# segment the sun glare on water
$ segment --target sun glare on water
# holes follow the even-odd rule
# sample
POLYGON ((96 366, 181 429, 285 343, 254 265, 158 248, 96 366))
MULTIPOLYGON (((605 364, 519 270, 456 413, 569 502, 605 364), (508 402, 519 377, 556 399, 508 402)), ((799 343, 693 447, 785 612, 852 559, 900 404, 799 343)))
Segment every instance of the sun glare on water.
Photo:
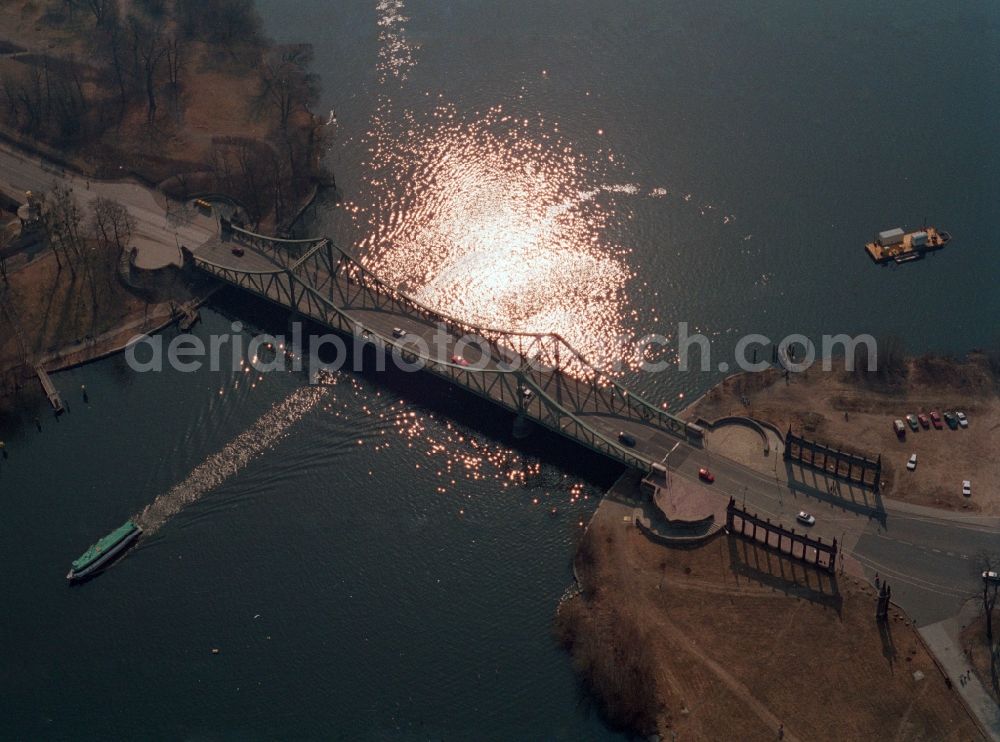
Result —
POLYGON ((613 197, 591 181, 590 165, 540 119, 513 118, 499 107, 463 118, 450 106, 440 106, 422 118, 409 112, 402 126, 387 116, 377 119, 369 137, 372 146, 369 192, 375 200, 371 205, 351 207, 363 238, 359 246, 370 268, 417 299, 445 313, 487 328, 559 334, 596 364, 609 364, 625 332, 626 283, 632 278, 624 259, 627 250, 606 241, 613 197))

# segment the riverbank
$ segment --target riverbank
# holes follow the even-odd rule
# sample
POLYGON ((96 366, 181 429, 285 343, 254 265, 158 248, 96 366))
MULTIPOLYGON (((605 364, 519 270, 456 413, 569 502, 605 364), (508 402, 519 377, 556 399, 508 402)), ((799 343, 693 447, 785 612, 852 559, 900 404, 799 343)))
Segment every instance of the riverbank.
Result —
POLYGON ((318 98, 318 79, 308 70, 312 53, 307 46, 277 45, 263 37, 254 7, 207 1, 198 5, 167 3, 155 11, 134 3, 121 12, 114 3, 77 4, 14 2, 0 6, 0 76, 4 80, 0 95, 8 104, 0 118, 0 135, 27 150, 91 178, 135 178, 181 201, 205 193, 223 194, 241 205, 243 219, 260 229, 281 230, 312 200, 318 183, 332 184, 332 175, 320 164, 331 131, 309 110, 318 98), (31 82, 44 72, 48 84, 39 89, 31 82), (40 118, 43 110, 59 111, 59 115, 40 118))
POLYGON ((1 251, 4 277, 0 290, 0 409, 14 406, 11 397, 33 384, 35 365, 54 370, 117 352, 133 334, 158 330, 173 320, 176 305, 200 302, 206 290, 177 272, 181 246, 198 244, 215 232, 214 220, 190 206, 190 198, 207 194, 236 206, 233 218, 267 232, 287 229, 333 177, 320 163, 332 130, 309 111, 318 98, 318 80, 309 70, 311 51, 306 45, 277 45, 263 37, 254 6, 208 1, 197 6, 171 2, 163 6, 13 2, 0 6, 0 96, 7 104, 0 115, 3 204, 12 209, 32 190, 45 216, 33 231, 18 237, 17 219, 5 218, 1 251), (138 284, 123 273, 146 271, 138 284))
MULTIPOLYGON (((134 335, 160 331, 177 320, 179 304, 198 306, 214 288, 207 284, 192 284, 177 278, 168 292, 169 298, 156 300, 133 291, 117 280, 98 283, 99 297, 95 302, 88 279, 84 275, 67 276, 59 268, 51 251, 8 273, 8 279, 0 285, 0 414, 11 412, 17 405, 16 397, 37 386, 35 367, 40 366, 51 372, 63 370, 120 352, 134 335)), ((26 403, 35 397, 28 391, 26 403)))
POLYGON ((997 373, 988 355, 975 353, 961 360, 928 356, 907 360, 899 373, 887 381, 841 371, 824 372, 818 366, 785 379, 778 370, 739 374, 726 379, 680 413, 686 419, 704 418, 710 420, 731 415, 751 417, 841 449, 871 456, 881 455, 886 486, 882 495, 920 505, 992 515, 1000 514, 1000 463, 992 453, 1000 446, 1000 400, 997 373), (893 432, 893 421, 916 415, 950 410, 964 411, 970 420, 968 428, 907 428, 904 439, 893 432), (915 472, 905 469, 910 454, 917 454, 918 463, 915 472), (962 495, 962 480, 972 481, 972 497, 962 495))
POLYGON ((678 549, 656 545, 620 517, 617 509, 601 504, 582 541, 575 562, 583 593, 562 603, 556 621, 557 636, 573 657, 575 668, 612 723, 636 733, 671 738, 774 740, 781 729, 785 739, 983 739, 982 734, 903 614, 894 609, 883 633, 873 620, 874 588, 853 574, 829 576, 732 537, 721 536, 700 547, 678 549))

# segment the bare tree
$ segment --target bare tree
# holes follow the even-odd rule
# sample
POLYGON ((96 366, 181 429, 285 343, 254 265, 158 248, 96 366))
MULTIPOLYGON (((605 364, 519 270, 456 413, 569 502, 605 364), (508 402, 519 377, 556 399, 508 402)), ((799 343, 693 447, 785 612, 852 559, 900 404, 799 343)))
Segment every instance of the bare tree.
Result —
POLYGON ((155 122, 157 107, 157 74, 159 66, 167 52, 167 48, 161 28, 157 25, 151 25, 144 22, 136 16, 130 16, 129 21, 132 38, 133 60, 143 81, 147 100, 147 123, 151 125, 155 122))
POLYGON ((982 578, 982 590, 981 597, 985 620, 986 639, 992 644, 993 635, 992 616, 998 597, 998 588, 1000 588, 1000 579, 997 575, 1000 568, 1000 560, 995 555, 988 553, 982 553, 979 559, 983 569, 982 578))
POLYGON ((270 52, 265 58, 260 70, 261 80, 261 87, 257 103, 262 110, 270 109, 277 116, 279 130, 286 131, 291 115, 297 111, 304 111, 318 99, 319 91, 318 77, 308 70, 313 54, 311 45, 301 44, 279 47, 270 52))
POLYGON ((136 227, 136 222, 124 206, 113 200, 99 196, 94 203, 94 210, 92 222, 92 230, 97 243, 98 250, 96 256, 99 267, 110 284, 122 255, 127 248, 136 227))
POLYGON ((76 265, 80 262, 83 246, 81 230, 82 213, 72 192, 68 187, 54 184, 52 189, 45 197, 42 209, 42 222, 48 241, 54 252, 60 269, 65 261, 72 275, 76 277, 76 265))
POLYGON ((117 0, 86 0, 82 3, 91 13, 95 19, 95 24, 99 26, 103 25, 107 20, 109 16, 116 14, 118 6, 117 0))

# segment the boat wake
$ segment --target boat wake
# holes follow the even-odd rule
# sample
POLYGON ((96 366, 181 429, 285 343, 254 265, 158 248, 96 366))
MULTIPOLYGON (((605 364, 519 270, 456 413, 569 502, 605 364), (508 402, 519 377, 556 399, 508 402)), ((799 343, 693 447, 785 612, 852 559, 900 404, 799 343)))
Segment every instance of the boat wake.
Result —
POLYGON ((298 389, 259 418, 254 424, 192 470, 185 479, 157 498, 132 520, 149 536, 183 508, 193 503, 247 466, 255 458, 287 434, 288 430, 318 404, 328 393, 328 387, 317 386, 298 389))

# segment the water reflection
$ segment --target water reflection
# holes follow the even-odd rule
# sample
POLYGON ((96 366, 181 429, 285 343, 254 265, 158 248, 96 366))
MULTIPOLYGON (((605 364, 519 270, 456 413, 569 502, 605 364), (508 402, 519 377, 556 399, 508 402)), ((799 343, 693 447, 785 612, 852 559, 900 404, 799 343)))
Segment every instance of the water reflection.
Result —
POLYGON ((368 189, 372 204, 350 206, 367 263, 392 283, 444 312, 484 326, 530 332, 557 332, 597 364, 607 365, 619 354, 618 338, 630 332, 626 323, 627 285, 632 274, 625 260, 627 250, 610 242, 607 236, 614 214, 614 189, 594 183, 594 167, 540 117, 532 119, 510 116, 501 106, 463 117, 452 105, 440 104, 425 116, 411 112, 395 117, 387 104, 369 133, 370 151, 368 189))

